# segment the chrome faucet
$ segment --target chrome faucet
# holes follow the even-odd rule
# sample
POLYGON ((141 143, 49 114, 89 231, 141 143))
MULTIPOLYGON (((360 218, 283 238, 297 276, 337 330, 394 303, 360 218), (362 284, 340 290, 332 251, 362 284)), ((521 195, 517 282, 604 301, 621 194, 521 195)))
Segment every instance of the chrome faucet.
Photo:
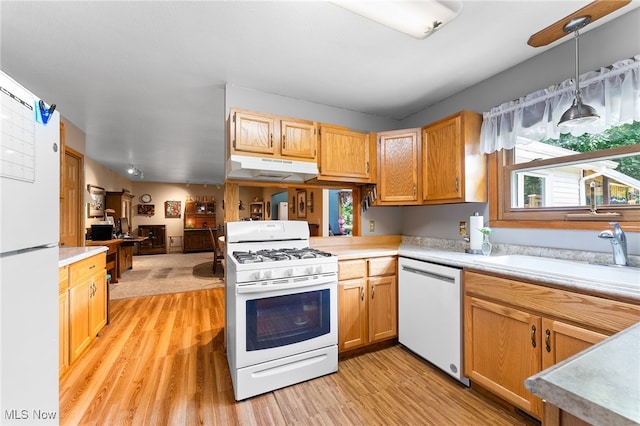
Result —
POLYGON ((613 226, 613 231, 609 230, 605 230, 599 233, 598 237, 609 239, 612 245, 613 253, 613 260, 615 265, 624 266, 628 266, 627 243, 625 234, 617 222, 610 222, 609 224, 613 226))

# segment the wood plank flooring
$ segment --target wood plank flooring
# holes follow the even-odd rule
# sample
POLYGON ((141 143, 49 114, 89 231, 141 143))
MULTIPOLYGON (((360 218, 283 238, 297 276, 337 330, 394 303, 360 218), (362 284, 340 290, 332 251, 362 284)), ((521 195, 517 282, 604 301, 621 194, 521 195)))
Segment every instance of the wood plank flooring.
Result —
POLYGON ((60 382, 60 412, 62 425, 366 425, 526 425, 525 419, 514 416, 473 390, 466 388, 399 345, 341 360, 337 373, 238 402, 234 400, 232 386, 223 345, 223 289, 208 290, 111 301, 111 324, 104 329, 101 336, 60 382))

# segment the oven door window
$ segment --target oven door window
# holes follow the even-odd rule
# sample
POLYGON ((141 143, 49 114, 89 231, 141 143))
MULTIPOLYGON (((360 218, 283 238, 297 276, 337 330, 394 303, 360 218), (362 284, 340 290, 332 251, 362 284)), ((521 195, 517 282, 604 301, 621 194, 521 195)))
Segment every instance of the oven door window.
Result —
POLYGON ((246 343, 247 351, 252 351, 283 346, 315 338, 330 332, 330 289, 313 291, 246 301, 246 343))

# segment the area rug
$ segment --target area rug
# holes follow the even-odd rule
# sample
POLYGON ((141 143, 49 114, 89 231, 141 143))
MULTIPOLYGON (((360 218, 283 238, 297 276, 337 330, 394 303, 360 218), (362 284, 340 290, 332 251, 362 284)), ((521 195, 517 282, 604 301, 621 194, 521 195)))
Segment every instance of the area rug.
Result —
POLYGON ((183 254, 179 253, 137 256, 133 256, 133 268, 123 273, 118 283, 110 283, 110 299, 113 300, 199 290, 224 287, 223 269, 219 264, 215 275, 212 270, 213 252, 183 254))

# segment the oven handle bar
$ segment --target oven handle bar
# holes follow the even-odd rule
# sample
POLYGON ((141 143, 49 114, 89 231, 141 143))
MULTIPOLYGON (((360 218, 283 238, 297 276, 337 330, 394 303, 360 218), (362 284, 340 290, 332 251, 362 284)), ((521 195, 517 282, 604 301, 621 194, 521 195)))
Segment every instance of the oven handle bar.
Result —
POLYGON ((236 286, 236 294, 261 293, 269 293, 281 290, 295 289, 309 287, 314 287, 331 283, 337 283, 337 273, 330 273, 317 276, 307 277, 303 280, 297 280, 294 278, 286 280, 276 280, 272 282, 258 282, 249 284, 239 285, 236 286))

